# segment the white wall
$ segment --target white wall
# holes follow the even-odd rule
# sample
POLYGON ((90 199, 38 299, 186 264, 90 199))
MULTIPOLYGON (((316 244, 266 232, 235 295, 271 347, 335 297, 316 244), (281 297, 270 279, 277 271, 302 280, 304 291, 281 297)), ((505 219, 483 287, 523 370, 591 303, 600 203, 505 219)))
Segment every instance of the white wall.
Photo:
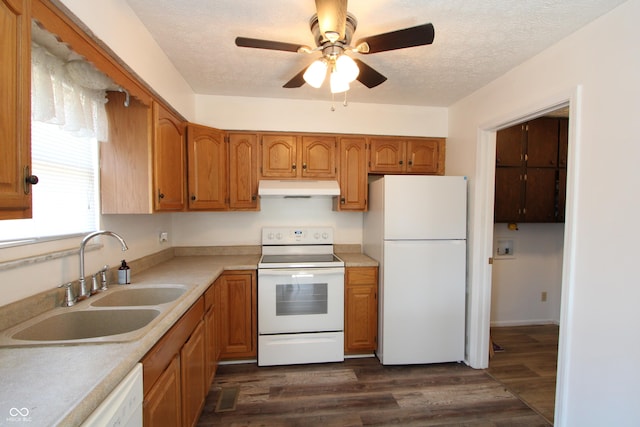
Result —
POLYGON ((363 104, 349 101, 348 108, 338 104, 335 111, 331 111, 331 103, 323 101, 305 101, 281 99, 196 95, 196 123, 216 127, 227 130, 247 130, 352 133, 380 135, 397 135, 447 137, 447 129, 448 112, 446 108, 438 107, 422 107, 380 104, 363 104))
POLYGON ((534 324, 560 323, 560 304, 562 277, 562 257, 564 233, 564 223, 544 224, 518 223, 518 230, 509 230, 507 224, 501 223, 494 226, 494 259, 492 273, 491 326, 508 326, 534 324), (498 240, 508 240, 514 243, 511 256, 501 256, 496 253, 498 240), (546 301, 541 300, 542 291, 547 293, 546 301))
MULTIPOLYGON (((636 223, 639 202, 637 189, 640 146, 636 123, 640 113, 640 57, 637 53, 637 21, 640 16, 640 0, 631 0, 451 107, 449 113, 448 172, 468 174, 477 184, 472 190, 471 211, 473 222, 471 237, 473 250, 483 249, 483 243, 473 240, 484 233, 481 226, 491 216, 477 208, 493 178, 479 159, 487 159, 485 144, 491 139, 482 131, 530 113, 562 98, 562 94, 576 93, 571 134, 568 192, 569 201, 565 234, 565 242, 556 424, 562 426, 640 425, 640 407, 637 403, 637 385, 640 381, 640 370, 635 362, 640 359, 640 340, 638 336, 640 288, 637 277, 637 265, 640 253, 636 223)), ((474 263, 471 273, 471 307, 486 296, 479 268, 492 252, 471 253, 474 263)), ((473 322, 483 322, 481 318, 472 318, 470 328, 478 328, 473 322)))

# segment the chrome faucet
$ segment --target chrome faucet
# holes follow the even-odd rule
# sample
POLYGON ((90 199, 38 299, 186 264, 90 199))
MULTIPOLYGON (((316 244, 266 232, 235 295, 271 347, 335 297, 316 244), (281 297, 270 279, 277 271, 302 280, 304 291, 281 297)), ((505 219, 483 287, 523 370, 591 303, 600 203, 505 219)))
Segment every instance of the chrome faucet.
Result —
POLYGON ((106 231, 96 231, 91 233, 84 237, 80 245, 80 272, 79 287, 78 300, 82 300, 87 298, 90 296, 90 292, 87 288, 85 280, 84 257, 85 247, 89 240, 90 240, 94 237, 101 235, 106 235, 111 236, 119 240, 122 247, 122 251, 128 250, 128 247, 122 237, 115 233, 110 231, 106 231))

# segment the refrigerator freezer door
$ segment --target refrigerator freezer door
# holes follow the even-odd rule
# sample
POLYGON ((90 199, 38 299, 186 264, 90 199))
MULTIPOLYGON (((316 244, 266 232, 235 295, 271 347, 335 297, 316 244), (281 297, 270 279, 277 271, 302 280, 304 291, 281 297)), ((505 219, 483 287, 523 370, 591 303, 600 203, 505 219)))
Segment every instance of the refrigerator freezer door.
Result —
POLYGON ((460 361, 464 359, 465 319, 465 277, 466 241, 388 241, 384 243, 384 261, 381 294, 381 339, 378 356, 383 364, 412 364, 460 361))
POLYGON ((415 240, 426 239, 466 239, 467 197, 467 182, 465 177, 455 176, 397 176, 389 175, 384 177, 384 239, 398 240, 409 239, 415 240))

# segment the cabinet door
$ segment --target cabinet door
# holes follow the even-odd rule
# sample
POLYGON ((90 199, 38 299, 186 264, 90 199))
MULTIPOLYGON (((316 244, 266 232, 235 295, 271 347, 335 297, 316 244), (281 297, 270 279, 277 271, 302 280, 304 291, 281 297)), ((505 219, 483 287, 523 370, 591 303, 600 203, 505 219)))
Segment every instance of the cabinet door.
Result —
POLYGON ((26 183, 25 177, 30 174, 31 161, 30 142, 30 31, 31 25, 30 2, 26 0, 1 0, 0 5, 0 38, 1 42, 0 55, 0 121, 0 219, 15 219, 32 218, 30 185, 26 183))
POLYGON ((402 141, 390 138, 370 138, 370 149, 369 172, 374 173, 402 173, 405 169, 405 150, 406 144, 402 141))
POLYGON ((340 194, 337 209, 341 211, 365 211, 367 207, 367 162, 366 142, 365 138, 340 138, 340 152, 340 194))
POLYGON ((527 127, 526 163, 527 167, 556 167, 558 159, 559 118, 542 117, 528 122, 527 127))
POLYGON ((294 135, 262 135, 262 143, 261 176, 269 178, 294 178, 298 175, 297 166, 297 137, 294 135))
POLYGON ((205 350, 204 327, 203 321, 200 322, 190 337, 185 343, 180 352, 182 412, 183 426, 194 426, 197 422, 205 402, 206 395, 208 387, 205 384, 205 377, 206 373, 205 364, 205 350))
POLYGON ((504 129, 498 131, 496 137, 496 166, 520 166, 524 158, 524 140, 525 136, 524 129, 524 125, 517 125, 504 129))
POLYGON ((497 167, 495 173, 495 194, 494 217, 494 222, 515 222, 521 220, 522 211, 524 206, 523 193, 522 171, 521 168, 503 167, 497 167))
POLYGON ((259 201, 257 193, 258 183, 258 147, 256 134, 241 134, 231 133, 229 136, 229 208, 235 210, 259 210, 259 201))
POLYGON ((439 139, 411 139, 406 141, 407 146, 406 151, 406 172, 420 174, 436 174, 444 165, 440 165, 440 148, 444 149, 444 146, 439 139))
POLYGON ((335 178, 337 173, 336 162, 336 154, 337 142, 335 137, 327 136, 303 136, 301 139, 301 154, 302 168, 300 176, 306 178, 335 178))
POLYGON ((556 175, 556 170, 551 168, 527 168, 526 176, 525 205, 526 211, 523 219, 528 222, 555 222, 556 212, 555 213, 556 175))
POLYGON ((155 127, 154 138, 154 178, 156 194, 154 207, 158 211, 176 211, 183 210, 185 206, 185 169, 186 165, 185 156, 185 139, 184 124, 166 109, 159 104, 154 102, 153 106, 155 127))
POLYGON ((168 366, 150 390, 145 396, 143 407, 143 424, 146 426, 163 426, 172 427, 181 425, 181 404, 180 371, 179 356, 176 355, 168 366))
POLYGON ((345 353, 351 354, 375 351, 377 344, 377 268, 348 268, 346 272, 345 301, 345 353))
POLYGON ((559 125, 559 145, 558 152, 559 150, 558 159, 558 166, 561 168, 566 168, 568 159, 568 127, 569 123, 568 119, 561 118, 559 125))
POLYGON ((223 330, 221 336, 222 340, 221 359, 256 357, 257 343, 257 329, 256 284, 255 273, 248 272, 246 273, 226 273, 219 279, 221 288, 222 326, 223 330))
POLYGON ((557 222, 564 222, 566 213, 566 189, 567 169, 559 169, 558 184, 557 217, 557 222))
POLYGON ((189 196, 188 207, 193 210, 203 209, 210 210, 227 210, 227 190, 227 144, 225 143, 223 131, 208 127, 190 124, 187 127, 188 186, 189 196))

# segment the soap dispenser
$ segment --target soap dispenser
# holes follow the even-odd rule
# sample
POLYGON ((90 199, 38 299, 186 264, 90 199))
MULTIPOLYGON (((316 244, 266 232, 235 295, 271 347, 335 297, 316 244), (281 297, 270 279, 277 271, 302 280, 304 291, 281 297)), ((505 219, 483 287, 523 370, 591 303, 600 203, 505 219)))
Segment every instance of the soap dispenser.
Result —
POLYGON ((130 271, 131 271, 125 260, 121 260, 121 265, 118 270, 118 283, 121 284, 130 284, 130 271))

